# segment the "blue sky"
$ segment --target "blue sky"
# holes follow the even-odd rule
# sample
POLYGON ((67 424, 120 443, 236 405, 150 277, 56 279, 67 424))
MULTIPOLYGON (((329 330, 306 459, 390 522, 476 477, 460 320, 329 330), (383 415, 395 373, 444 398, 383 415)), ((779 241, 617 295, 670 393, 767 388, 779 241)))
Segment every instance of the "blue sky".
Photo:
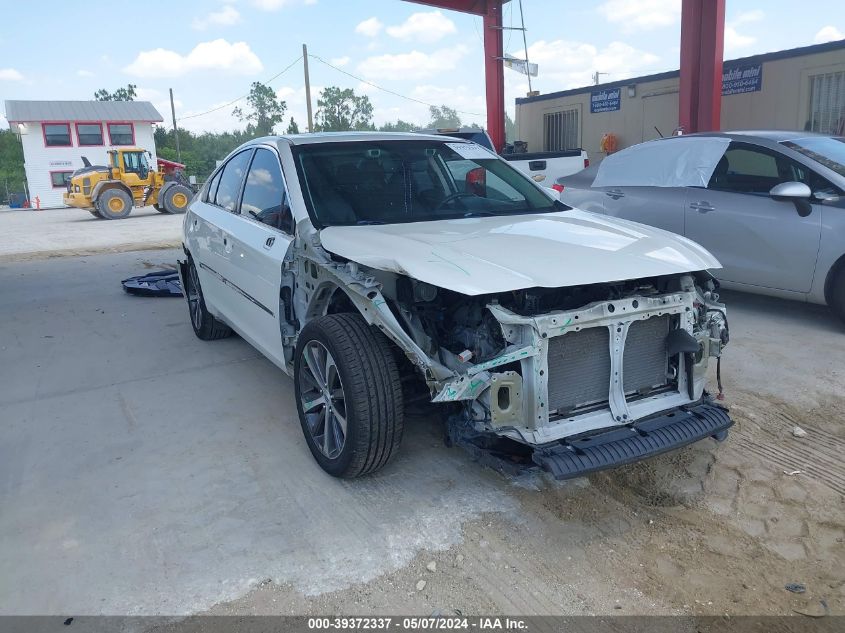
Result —
MULTIPOLYGON (((0 103, 6 99, 90 99, 98 88, 113 89, 131 82, 138 85, 141 98, 151 100, 169 121, 168 88, 174 88, 180 125, 197 131, 230 129, 242 126, 231 114, 233 105, 202 116, 194 116, 245 95, 252 81, 266 81, 300 57, 302 42, 308 43, 310 53, 355 76, 421 102, 449 105, 463 112, 463 120, 484 123, 482 18, 437 10, 402 0, 203 0, 137 3, 88 1, 38 3, 0 0, 0 14, 6 27, 0 33, 0 103)), ((607 81, 678 68, 680 0, 523 0, 530 59, 541 67, 533 88, 546 92, 587 85, 596 70, 607 81)), ((845 15, 840 0, 727 0, 725 59, 845 38, 845 15)), ((315 103, 320 87, 335 85, 368 94, 374 104, 376 123, 398 119, 427 122, 427 106, 389 94, 311 59, 312 97, 315 103)), ((306 119, 301 61, 271 82, 302 128, 306 119)), ((507 108, 513 113, 513 100, 527 91, 526 78, 506 69, 507 108)), ((505 33, 506 51, 522 55, 521 33, 505 33)), ((517 0, 505 5, 505 24, 519 25, 517 0)))

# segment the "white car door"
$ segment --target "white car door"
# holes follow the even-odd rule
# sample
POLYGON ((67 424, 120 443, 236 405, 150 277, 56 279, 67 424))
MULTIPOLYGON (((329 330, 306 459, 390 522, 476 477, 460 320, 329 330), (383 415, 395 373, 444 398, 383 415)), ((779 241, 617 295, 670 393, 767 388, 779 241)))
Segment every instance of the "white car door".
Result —
POLYGON ((239 207, 239 213, 233 217, 236 223, 229 236, 231 244, 230 284, 237 290, 239 303, 237 316, 240 333, 277 365, 284 367, 285 363, 282 344, 280 319, 284 319, 284 309, 280 297, 283 259, 293 239, 294 225, 284 177, 276 150, 269 147, 257 147, 248 170, 239 207))
POLYGON ((809 178, 809 169, 773 150, 752 144, 733 142, 716 168, 706 189, 688 188, 686 212, 686 236, 707 248, 719 259, 723 268, 712 272, 720 279, 735 283, 796 292, 808 292, 812 284, 821 235, 821 207, 809 200, 800 202, 774 200, 769 194, 770 189, 779 183, 793 181, 802 182, 809 178))
POLYGON ((214 314, 222 316, 227 323, 239 330, 237 306, 239 302, 236 291, 230 286, 232 250, 233 243, 230 237, 237 223, 237 205, 245 174, 254 150, 250 148, 232 156, 213 177, 204 200, 191 205, 191 214, 187 219, 186 233, 188 237, 189 245, 199 277, 206 306, 214 314))

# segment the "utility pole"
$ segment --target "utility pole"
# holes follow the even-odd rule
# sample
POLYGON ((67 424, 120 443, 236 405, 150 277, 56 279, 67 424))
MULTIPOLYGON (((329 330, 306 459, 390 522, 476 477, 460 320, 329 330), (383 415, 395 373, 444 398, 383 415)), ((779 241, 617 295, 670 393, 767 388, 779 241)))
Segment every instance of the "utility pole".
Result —
POLYGON ((181 156, 179 138, 177 124, 175 114, 175 107, 174 102, 173 91, 170 87, 169 92, 171 109, 172 119, 177 155, 177 160, 181 163, 181 156))
POLYGON ((522 0, 519 0, 520 15, 521 21, 521 27, 524 45, 524 49, 526 74, 528 79, 529 93, 533 93, 529 63, 526 32, 524 24, 524 17, 522 5, 522 0))
POLYGON ((593 75, 593 81, 594 85, 598 85, 600 82, 600 76, 603 75, 607 75, 610 73, 596 71, 593 75))
POLYGON ((304 77, 306 96, 308 127, 308 131, 309 133, 314 131, 313 125, 312 104, 311 100, 310 83, 308 59, 307 45, 303 43, 302 48, 303 52, 304 72, 304 77))

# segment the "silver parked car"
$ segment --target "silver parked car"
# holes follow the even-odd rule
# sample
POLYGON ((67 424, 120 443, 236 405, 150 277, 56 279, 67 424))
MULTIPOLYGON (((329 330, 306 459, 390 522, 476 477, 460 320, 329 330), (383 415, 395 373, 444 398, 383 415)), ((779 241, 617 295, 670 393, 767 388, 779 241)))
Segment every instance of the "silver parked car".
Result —
POLYGON ((633 146, 606 158, 600 166, 557 180, 562 202, 586 210, 645 223, 683 235, 704 246, 717 257, 723 267, 713 272, 724 287, 829 305, 837 315, 845 321, 845 138, 799 132, 767 131, 696 134, 657 140, 633 146))

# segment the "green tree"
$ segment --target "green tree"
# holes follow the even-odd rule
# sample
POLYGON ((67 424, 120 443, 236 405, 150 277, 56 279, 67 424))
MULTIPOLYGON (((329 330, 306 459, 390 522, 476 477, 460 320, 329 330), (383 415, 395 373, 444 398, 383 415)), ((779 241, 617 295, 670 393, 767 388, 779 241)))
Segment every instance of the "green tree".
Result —
POLYGON ((17 134, 13 131, 8 129, 0 129, 0 202, 8 203, 8 193, 24 193, 25 172, 22 146, 17 134))
POLYGON ((375 130, 372 121, 373 107, 367 95, 357 96, 352 89, 341 89, 337 87, 328 87, 322 90, 317 102, 317 110, 315 118, 315 131, 375 130))
POLYGON ((507 143, 513 143, 517 138, 517 132, 515 122, 511 118, 507 112, 505 114, 505 134, 507 143))
POLYGON ((278 98, 273 89, 259 82, 253 82, 247 99, 247 110, 237 107, 232 112, 239 120, 247 122, 247 133, 256 136, 272 135, 274 126, 282 121, 287 107, 286 102, 278 98))
POLYGON ((126 87, 120 87, 111 93, 104 89, 101 89, 95 92, 94 98, 98 101, 133 101, 137 95, 136 91, 137 85, 129 83, 126 87))
POLYGON ((461 127, 461 120, 457 112, 453 109, 445 105, 438 107, 430 105, 429 110, 431 119, 427 127, 434 128, 457 128, 461 127))
POLYGON ((299 134, 300 130, 296 122, 292 116, 285 133, 288 134, 299 134))
POLYGON ((390 122, 386 123, 379 128, 379 131, 392 132, 412 132, 418 130, 421 126, 417 124, 398 119, 396 122, 390 122))

